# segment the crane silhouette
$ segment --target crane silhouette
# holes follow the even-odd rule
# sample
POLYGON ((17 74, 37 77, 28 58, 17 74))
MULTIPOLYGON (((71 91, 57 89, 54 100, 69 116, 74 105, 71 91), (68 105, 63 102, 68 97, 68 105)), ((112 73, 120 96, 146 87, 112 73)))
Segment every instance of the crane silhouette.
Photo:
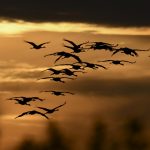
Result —
POLYGON ((50 114, 56 112, 54 111, 59 111, 59 109, 57 109, 65 105, 66 103, 65 101, 64 103, 58 106, 51 109, 50 109, 43 107, 36 107, 43 110, 47 112, 44 114, 48 114, 49 113, 50 114))
POLYGON ((14 99, 21 99, 21 100, 29 102, 30 101, 36 101, 37 100, 41 101, 45 100, 38 97, 27 97, 23 96, 19 96, 17 97, 8 98, 11 100, 14 99))
POLYGON ((14 104, 28 105, 30 106, 30 104, 27 104, 32 101, 37 101, 37 100, 41 101, 45 100, 38 97, 27 97, 21 96, 19 97, 14 97, 7 99, 10 100, 14 100, 18 102, 14 104))
POLYGON ((70 46, 64 45, 64 47, 68 48, 74 51, 72 52, 75 53, 85 52, 85 48, 81 47, 83 45, 88 43, 89 42, 85 42, 80 44, 76 44, 72 41, 65 39, 63 40, 71 44, 73 46, 70 46))
POLYGON ((69 76, 77 76, 77 75, 73 73, 78 72, 86 73, 82 71, 72 71, 66 68, 64 69, 62 69, 62 73, 69 76))
POLYGON ((22 99, 12 98, 14 99, 7 99, 9 100, 13 100, 17 102, 15 104, 25 105, 32 106, 28 103, 31 101, 20 100, 22 99))
POLYGON ((107 50, 112 51, 116 49, 113 49, 119 45, 117 43, 116 45, 102 42, 90 42, 94 44, 88 45, 89 47, 90 45, 89 49, 100 50, 107 50))
POLYGON ((111 64, 120 65, 124 65, 123 62, 131 63, 132 64, 137 62, 135 60, 134 62, 123 60, 106 60, 102 61, 97 61, 100 62, 111 62, 111 64))
POLYGON ((69 53, 62 51, 60 52, 58 52, 50 54, 45 55, 44 57, 51 56, 49 55, 60 56, 55 60, 54 64, 55 63, 60 59, 62 58, 63 59, 72 57, 73 58, 76 60, 78 60, 76 61, 81 63, 82 62, 80 58, 79 57, 79 56, 69 53))
POLYGON ((62 73, 62 71, 61 70, 57 70, 53 68, 48 68, 48 69, 41 71, 43 72, 44 71, 48 71, 46 70, 50 71, 54 72, 50 75, 58 75, 62 73))
POLYGON ((83 62, 81 63, 86 66, 83 67, 85 68, 98 69, 100 67, 106 69, 107 69, 105 66, 98 64, 91 63, 87 62, 83 62))
POLYGON ((60 64, 55 66, 71 66, 71 69, 78 70, 84 70, 83 66, 82 65, 78 65, 75 63, 71 63, 73 64, 60 64))
POLYGON ((64 78, 69 79, 75 80, 73 79, 75 78, 63 77, 44 77, 37 80, 46 79, 50 79, 54 81, 59 82, 65 83, 66 82, 60 79, 66 79, 64 78))
POLYGON ((42 116, 46 118, 47 119, 49 119, 46 115, 38 111, 34 110, 30 111, 24 112, 16 117, 14 118, 16 119, 25 115, 33 115, 37 114, 42 116))
POLYGON ((47 48, 44 46, 42 46, 51 42, 45 42, 38 45, 33 42, 27 41, 24 42, 31 44, 29 45, 32 45, 32 48, 30 49, 36 49, 47 48))
POLYGON ((138 55, 139 54, 135 51, 150 51, 150 49, 145 50, 133 49, 127 47, 123 47, 118 49, 117 49, 113 52, 112 56, 119 52, 126 54, 126 55, 135 56, 137 57, 138 55))
POLYGON ((51 90, 48 90, 44 91, 40 91, 43 92, 48 92, 54 95, 59 96, 65 96, 65 94, 69 94, 74 95, 74 93, 69 92, 57 91, 51 90))
POLYGON ((100 42, 102 41, 98 42, 89 42, 92 43, 96 46, 101 46, 105 45, 112 46, 118 46, 118 44, 116 44, 116 45, 104 42, 100 42))

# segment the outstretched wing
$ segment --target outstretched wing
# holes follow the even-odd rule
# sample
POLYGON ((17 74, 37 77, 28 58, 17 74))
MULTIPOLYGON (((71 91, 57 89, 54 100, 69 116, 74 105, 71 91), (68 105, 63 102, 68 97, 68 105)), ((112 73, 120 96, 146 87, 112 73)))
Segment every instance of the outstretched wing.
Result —
POLYGON ((37 101, 35 100, 44 101, 44 99, 37 97, 31 97, 32 99, 32 101, 37 101))
POLYGON ((44 91, 39 91, 42 92, 52 92, 54 91, 46 90, 44 91))
POLYGON ((137 52, 134 50, 132 50, 132 52, 135 56, 139 56, 137 52))
POLYGON ((64 56, 60 56, 53 62, 55 63, 64 56))
POLYGON ((100 45, 111 45, 111 44, 103 42, 91 42, 89 43, 94 43, 100 45))
POLYGON ((75 78, 64 77, 60 77, 63 78, 75 80, 75 78))
POLYGON ((143 50, 137 49, 133 49, 136 51, 150 51, 150 47, 149 49, 143 50))
POLYGON ((108 69, 104 66, 99 64, 95 64, 96 66, 101 67, 105 69, 108 69))
POLYGON ((53 53, 45 55, 43 56, 45 57, 53 55, 57 55, 57 52, 53 53))
POLYGON ((136 61, 133 62, 124 60, 119 60, 122 62, 134 63, 136 63, 136 61))
POLYGON ((115 55, 117 53, 121 50, 119 49, 118 49, 114 51, 111 56, 115 55))
POLYGON ((74 49, 74 47, 69 46, 65 45, 63 46, 70 49, 74 49))
POLYGON ((6 100, 15 100, 16 101, 21 100, 17 98, 10 98, 6 100))
POLYGON ((99 62, 103 62, 112 61, 114 60, 105 60, 101 61, 97 61, 99 62))
POLYGON ((74 42, 66 39, 63 40, 66 41, 73 45, 75 48, 77 46, 74 42))
POLYGON ((89 41, 85 42, 84 42, 78 45, 79 47, 85 44, 89 43, 89 41))
POLYGON ((36 111, 38 115, 39 114, 46 118, 47 119, 49 119, 46 115, 38 111, 36 111))
POLYGON ((42 78, 36 79, 38 80, 51 78, 53 77, 44 77, 42 78))
POLYGON ((16 119, 25 115, 29 114, 30 112, 31 111, 26 111, 28 112, 25 112, 21 114, 14 118, 16 119))
POLYGON ((74 95, 74 93, 68 92, 64 92, 62 93, 67 93, 73 95, 74 95))
POLYGON ((52 109, 54 110, 65 105, 66 104, 66 100, 64 103, 52 109))
POLYGON ((28 41, 24 41, 27 43, 28 43, 34 47, 37 46, 35 43, 28 41))
POLYGON ((9 100, 18 99, 22 98, 23 99, 27 97, 21 96, 16 96, 18 97, 13 97, 9 98, 9 100))
POLYGON ((50 110, 44 107, 37 107, 37 108, 47 111, 48 111, 50 110))
POLYGON ((41 46, 42 46, 42 45, 50 43, 51 42, 45 42, 38 45, 41 46))
POLYGON ((82 63, 82 61, 79 57, 79 56, 71 54, 70 55, 70 56, 77 60, 79 63, 82 63))

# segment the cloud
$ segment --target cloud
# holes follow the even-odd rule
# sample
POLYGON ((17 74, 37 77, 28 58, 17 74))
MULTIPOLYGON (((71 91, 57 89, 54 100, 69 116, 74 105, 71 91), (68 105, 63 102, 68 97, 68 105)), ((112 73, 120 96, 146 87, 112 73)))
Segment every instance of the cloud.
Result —
POLYGON ((46 0, 43 2, 40 0, 32 1, 32 2, 28 0, 24 1, 15 0, 13 1, 6 0, 1 2, 0 9, 0 18, 5 19, 13 20, 17 19, 22 20, 33 22, 77 22, 97 24, 111 26, 125 26, 123 27, 135 26, 139 27, 146 26, 150 26, 149 13, 149 8, 150 2, 147 0, 138 1, 132 0, 133 1, 128 0, 124 1, 116 0, 110 0, 112 1, 107 0, 79 1, 80 0, 73 1, 65 0, 61 2, 56 0, 56 1, 51 2, 53 1, 46 0))
POLYGON ((150 78, 148 77, 142 77, 138 78, 122 78, 117 79, 109 78, 89 78, 76 80, 69 88, 69 89, 74 91, 79 94, 86 96, 105 97, 116 98, 120 97, 121 98, 139 98, 143 99, 143 97, 148 98, 150 97, 149 91, 150 87, 150 78))
POLYGON ((41 77, 41 76, 45 74, 41 72, 44 68, 44 67, 42 68, 31 65, 27 63, 23 63, 19 62, 19 63, 13 60, 9 60, 11 61, 0 61, 0 82, 7 82, 11 81, 9 82, 18 81, 23 81, 28 82, 28 80, 36 80, 36 79, 41 77))
POLYGON ((120 27, 112 27, 100 25, 84 23, 65 22, 58 22, 60 23, 52 22, 28 22, 24 21, 16 20, 16 22, 8 21, 9 20, 4 20, 0 22, 0 35, 6 36, 17 36, 22 33, 34 31, 39 32, 37 31, 55 32, 63 32, 61 33, 70 32, 76 33, 87 32, 93 34, 109 34, 114 35, 112 34, 121 35, 150 35, 150 28, 148 27, 140 27, 142 28, 136 27, 126 27, 128 28, 120 27))

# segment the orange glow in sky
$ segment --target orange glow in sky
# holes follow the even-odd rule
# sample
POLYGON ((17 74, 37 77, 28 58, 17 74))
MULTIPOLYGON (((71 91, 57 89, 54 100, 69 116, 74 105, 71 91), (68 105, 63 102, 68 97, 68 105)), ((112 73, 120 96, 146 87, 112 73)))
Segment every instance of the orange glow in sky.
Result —
POLYGON ((91 32, 95 34, 107 34, 126 35, 150 35, 150 29, 149 27, 145 28, 138 28, 134 27, 130 28, 116 27, 109 27, 94 25, 90 24, 78 23, 65 23, 67 22, 61 23, 49 23, 51 22, 43 23, 34 23, 21 21, 11 22, 5 20, 1 20, 0 23, 0 34, 3 35, 14 35, 32 31, 44 31, 63 32, 91 32))

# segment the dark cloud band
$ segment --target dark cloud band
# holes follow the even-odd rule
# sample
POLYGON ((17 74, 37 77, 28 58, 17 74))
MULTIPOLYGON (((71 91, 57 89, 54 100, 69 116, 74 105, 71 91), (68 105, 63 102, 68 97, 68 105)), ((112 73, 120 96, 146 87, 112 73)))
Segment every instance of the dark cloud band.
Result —
POLYGON ((5 18, 10 20, 19 19, 27 21, 36 22, 77 22, 97 24, 105 25, 110 26, 121 26, 128 27, 132 26, 143 27, 149 27, 150 25, 149 12, 150 1, 146 0, 131 0, 133 1, 128 0, 124 1, 116 0, 110 0, 112 1, 107 0, 79 1, 80 0, 72 1, 66 0, 60 1, 56 0, 54 1, 44 0, 46 1, 37 0, 33 0, 32 2, 28 0, 24 1, 14 0, 12 1, 6 0, 1 2, 0 9, 0 18, 5 18))
POLYGON ((142 77, 140 78, 119 79, 110 79, 90 78, 78 80, 77 81, 73 83, 73 85, 69 87, 69 89, 76 92, 76 93, 88 96, 91 95, 91 96, 100 97, 102 96, 107 97, 120 97, 141 98, 147 97, 149 100, 150 94, 149 95, 150 84, 149 80, 150 81, 148 77, 142 77))

